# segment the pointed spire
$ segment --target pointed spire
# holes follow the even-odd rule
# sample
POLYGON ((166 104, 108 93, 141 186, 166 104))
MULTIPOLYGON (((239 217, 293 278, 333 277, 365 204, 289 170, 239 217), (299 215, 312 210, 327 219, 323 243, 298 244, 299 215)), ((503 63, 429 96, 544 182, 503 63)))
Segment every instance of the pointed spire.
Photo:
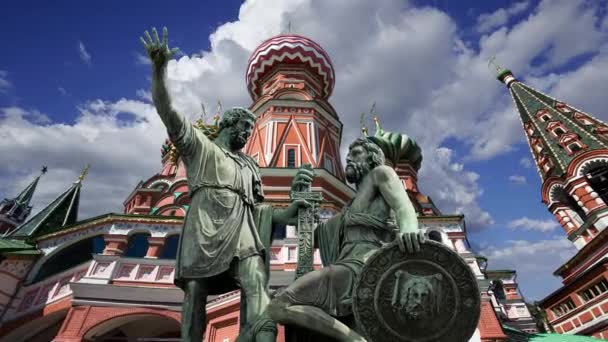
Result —
POLYGON ((529 145, 540 175, 543 181, 552 176, 564 176, 572 160, 582 153, 598 149, 608 149, 608 126, 599 120, 579 110, 537 90, 524 83, 515 80, 510 71, 505 70, 502 81, 507 84, 522 122, 529 145))
POLYGON ((40 177, 47 172, 47 167, 43 166, 41 174, 34 179, 18 196, 12 199, 5 199, 0 202, 0 233, 8 231, 13 229, 24 222, 30 214, 32 207, 30 204, 37 186, 40 177))
POLYGON ((490 59, 490 60, 488 64, 488 67, 493 69, 496 73, 497 77, 498 80, 504 83, 509 87, 510 87, 511 83, 515 81, 517 81, 516 80, 511 71, 512 70, 502 68, 496 61, 496 57, 495 56, 490 59))
POLYGON ((8 232, 4 235, 16 239, 30 239, 60 230, 64 227, 73 224, 77 221, 81 184, 88 172, 90 165, 87 164, 84 168, 77 180, 74 184, 38 213, 29 220, 10 232, 8 232))
POLYGON ((32 198, 36 188, 39 180, 41 176, 45 174, 48 170, 46 166, 42 166, 41 174, 34 179, 15 199, 17 206, 28 206, 32 198))

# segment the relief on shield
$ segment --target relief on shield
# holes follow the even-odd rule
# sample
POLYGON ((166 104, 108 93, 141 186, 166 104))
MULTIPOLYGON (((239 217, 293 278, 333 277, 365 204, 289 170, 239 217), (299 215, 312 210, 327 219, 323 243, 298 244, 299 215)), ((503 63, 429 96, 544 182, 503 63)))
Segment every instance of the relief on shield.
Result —
POLYGON ((370 342, 400 341, 405 342, 455 342, 468 341, 476 329, 480 314, 480 294, 474 274, 465 261, 456 253, 441 244, 430 241, 424 244, 419 252, 411 254, 401 252, 397 246, 393 244, 383 247, 374 253, 366 262, 356 283, 353 298, 353 310, 359 329, 370 342))
POLYGON ((421 276, 412 274, 407 271, 398 270, 395 274, 395 281, 392 299, 392 308, 395 315, 402 321, 407 324, 414 324, 419 325, 425 321, 439 314, 442 307, 441 286, 440 282, 443 280, 443 276, 439 273, 426 276, 421 276))

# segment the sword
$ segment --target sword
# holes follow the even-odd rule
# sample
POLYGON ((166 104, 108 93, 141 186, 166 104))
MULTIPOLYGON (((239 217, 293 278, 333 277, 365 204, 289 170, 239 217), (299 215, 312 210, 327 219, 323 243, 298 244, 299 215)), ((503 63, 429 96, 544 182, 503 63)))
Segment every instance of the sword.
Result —
MULTIPOLYGON (((298 211, 297 229, 298 235, 298 251, 296 273, 295 277, 296 279, 314 269, 314 237, 315 213, 322 199, 322 192, 313 192, 309 183, 306 188, 299 191, 294 191, 290 194, 292 200, 304 199, 312 205, 308 208, 300 208, 298 211)), ((307 165, 306 168, 312 170, 312 165, 307 165)))

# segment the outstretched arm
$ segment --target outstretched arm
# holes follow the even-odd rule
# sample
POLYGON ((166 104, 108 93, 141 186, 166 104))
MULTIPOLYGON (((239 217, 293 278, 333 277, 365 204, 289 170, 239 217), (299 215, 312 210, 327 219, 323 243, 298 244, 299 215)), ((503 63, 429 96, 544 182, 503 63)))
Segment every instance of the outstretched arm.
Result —
POLYGON ((176 112, 172 106, 170 97, 167 89, 166 82, 167 65, 169 60, 173 57, 178 50, 177 48, 169 49, 168 44, 168 32, 166 28, 163 28, 163 37, 162 41, 159 39, 157 31, 155 28, 152 29, 153 37, 145 30, 145 38, 140 38, 152 63, 152 98, 158 113, 166 128, 171 141, 176 145, 182 154, 188 154, 193 142, 194 134, 191 125, 187 122, 183 116, 176 112))

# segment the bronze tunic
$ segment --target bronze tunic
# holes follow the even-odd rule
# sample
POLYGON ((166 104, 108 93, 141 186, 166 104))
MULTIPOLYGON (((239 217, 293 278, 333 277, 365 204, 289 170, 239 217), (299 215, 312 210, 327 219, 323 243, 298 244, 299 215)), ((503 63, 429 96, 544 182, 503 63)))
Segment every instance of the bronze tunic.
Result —
POLYGON ((253 215, 254 207, 263 197, 257 164, 248 156, 240 152, 233 153, 223 149, 210 140, 199 130, 194 128, 182 118, 180 129, 167 127, 171 139, 180 152, 185 166, 190 191, 191 203, 185 221, 178 248, 175 273, 175 284, 181 286, 184 278, 210 278, 221 274, 228 270, 234 258, 244 258, 257 254, 262 254, 264 249, 257 232, 253 215))

